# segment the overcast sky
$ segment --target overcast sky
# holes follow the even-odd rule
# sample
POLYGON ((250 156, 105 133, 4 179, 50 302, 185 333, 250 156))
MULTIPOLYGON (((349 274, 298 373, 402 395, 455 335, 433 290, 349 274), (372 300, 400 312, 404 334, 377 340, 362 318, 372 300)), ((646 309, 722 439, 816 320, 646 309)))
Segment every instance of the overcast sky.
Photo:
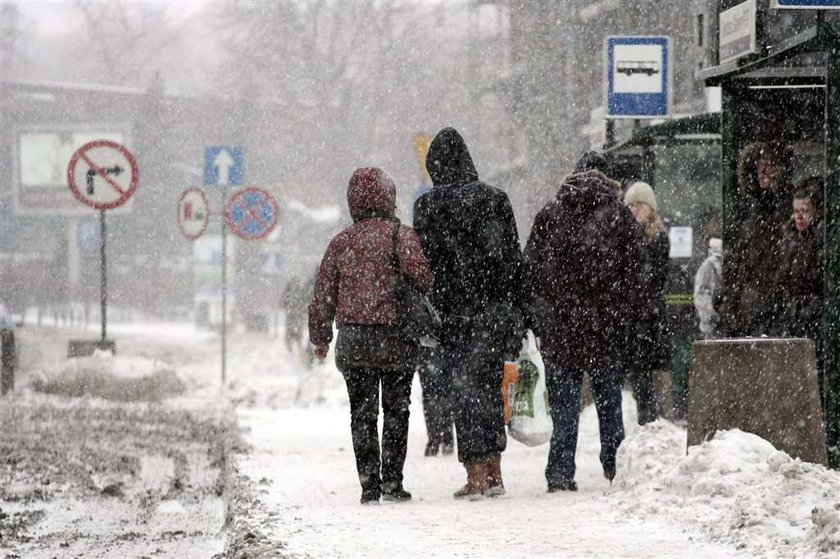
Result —
MULTIPOLYGON (((74 9, 74 2, 70 0, 59 1, 53 0, 17 0, 16 3, 20 6, 23 16, 37 28, 39 33, 46 36, 60 34, 69 27, 73 27, 81 22, 81 15, 78 10, 74 9)), ((202 8, 207 2, 203 0, 132 0, 118 3, 134 4, 138 3, 149 4, 165 4, 173 18, 185 18, 202 8)))

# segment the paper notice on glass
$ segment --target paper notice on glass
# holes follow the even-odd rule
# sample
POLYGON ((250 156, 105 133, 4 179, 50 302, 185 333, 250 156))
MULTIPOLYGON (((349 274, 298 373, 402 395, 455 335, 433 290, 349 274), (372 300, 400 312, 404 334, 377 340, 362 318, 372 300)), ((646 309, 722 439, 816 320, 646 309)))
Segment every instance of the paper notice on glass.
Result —
POLYGON ((682 226, 678 227, 671 227, 669 230, 670 249, 669 258, 689 258, 693 256, 693 228, 688 226, 682 226))

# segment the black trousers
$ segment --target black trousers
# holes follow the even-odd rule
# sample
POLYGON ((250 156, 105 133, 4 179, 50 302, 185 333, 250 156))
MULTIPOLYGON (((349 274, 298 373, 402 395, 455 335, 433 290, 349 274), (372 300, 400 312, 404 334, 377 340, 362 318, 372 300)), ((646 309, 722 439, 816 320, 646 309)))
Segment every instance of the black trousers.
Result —
POLYGON ((650 423, 658 419, 660 413, 658 399, 656 394, 651 369, 637 368, 628 374, 628 380, 631 386, 633 395, 636 401, 637 405, 638 424, 643 425, 650 423))
POLYGON ((453 410, 455 422, 459 461, 466 464, 486 461, 491 455, 503 452, 506 447, 506 435, 504 423, 501 384, 503 373, 503 359, 489 353, 475 350, 470 346, 458 344, 444 347, 444 362, 452 377, 453 410))
POLYGON ((387 491, 401 486, 403 479, 403 469, 406 457, 409 422, 409 407, 413 370, 392 371, 370 368, 353 368, 343 371, 350 402, 352 440, 358 476, 363 491, 387 491), (384 417, 380 459, 380 447, 378 428, 380 385, 382 396, 382 407, 384 417))
POLYGON ((429 445, 453 444, 452 383, 450 371, 444 366, 442 348, 422 348, 420 352, 418 372, 422 389, 422 400, 429 445))

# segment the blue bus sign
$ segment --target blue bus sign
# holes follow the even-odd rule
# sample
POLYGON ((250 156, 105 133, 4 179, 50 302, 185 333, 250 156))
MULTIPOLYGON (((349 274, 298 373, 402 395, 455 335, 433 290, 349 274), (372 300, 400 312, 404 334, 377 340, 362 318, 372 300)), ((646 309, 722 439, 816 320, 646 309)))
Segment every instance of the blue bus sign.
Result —
POLYGON ((670 38, 662 36, 609 36, 605 44, 607 97, 607 118, 660 118, 669 116, 671 108, 671 77, 670 38))
POLYGON ((773 8, 790 9, 840 9, 840 0, 775 0, 773 8))

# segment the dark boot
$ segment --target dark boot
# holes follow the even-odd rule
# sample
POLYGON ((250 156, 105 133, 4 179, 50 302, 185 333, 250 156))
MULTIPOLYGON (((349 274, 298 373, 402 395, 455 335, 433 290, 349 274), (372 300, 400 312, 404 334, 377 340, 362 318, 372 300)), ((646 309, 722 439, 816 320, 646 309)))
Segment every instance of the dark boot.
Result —
POLYGON ((442 455, 449 455, 453 454, 454 450, 454 445, 453 426, 450 424, 447 429, 443 432, 442 437, 442 455))
POLYGON ((552 493, 562 491, 578 491, 578 486, 574 480, 564 480, 559 482, 553 482, 548 484, 548 493, 552 493))
POLYGON ((430 440, 425 447, 424 456, 428 457, 432 456, 436 456, 438 454, 439 446, 437 442, 430 440))
POLYGON ((476 463, 464 463, 467 474, 467 483, 460 489, 453 494, 454 498, 458 500, 469 500, 473 501, 482 499, 487 488, 487 462, 478 462, 476 463))
POLYGON ((385 484, 382 489, 382 499, 385 501, 402 502, 412 500, 412 495, 403 488, 401 484, 389 485, 385 484))
POLYGON ((486 478, 487 482, 487 488, 485 491, 485 495, 489 497, 497 497, 505 494, 505 488, 503 484, 501 469, 501 454, 492 454, 487 461, 487 474, 486 478))

